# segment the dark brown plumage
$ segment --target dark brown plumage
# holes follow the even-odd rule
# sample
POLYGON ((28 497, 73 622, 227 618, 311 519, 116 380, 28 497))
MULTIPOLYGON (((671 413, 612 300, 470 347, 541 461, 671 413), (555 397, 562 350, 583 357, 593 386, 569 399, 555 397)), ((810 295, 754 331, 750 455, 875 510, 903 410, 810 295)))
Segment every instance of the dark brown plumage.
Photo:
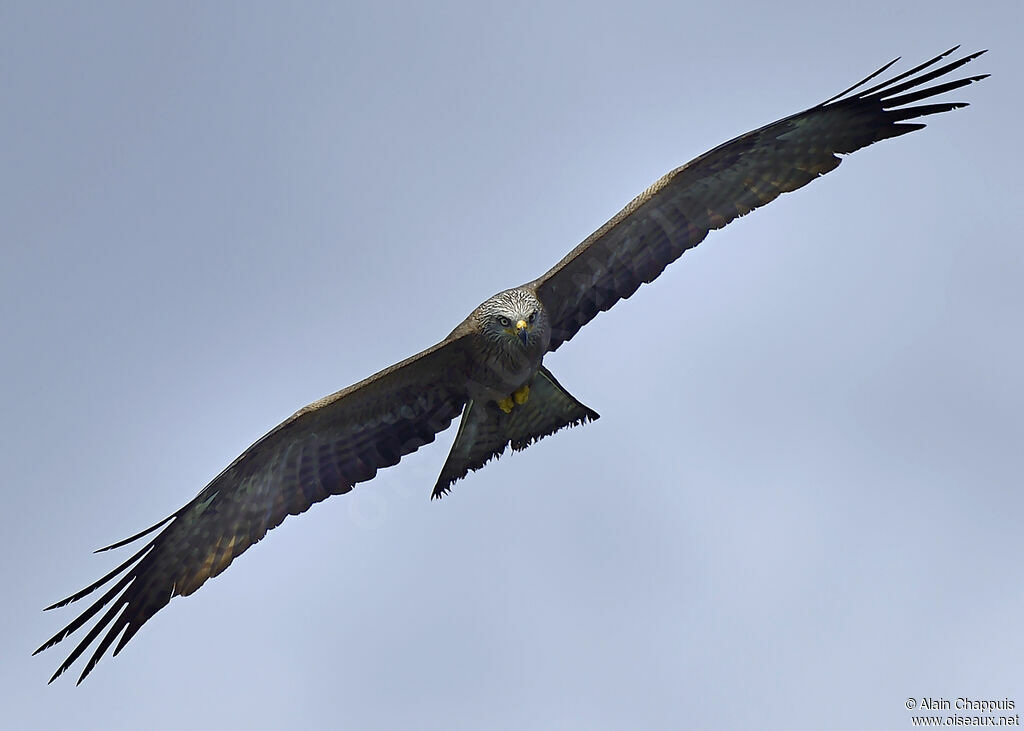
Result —
POLYGON ((101 617, 50 679, 58 677, 101 637, 78 681, 84 679, 115 640, 114 655, 174 596, 191 594, 290 514, 298 514, 331 495, 345 493, 433 439, 461 413, 460 430, 432 494, 440 498, 456 481, 511 447, 518 450, 559 429, 598 418, 596 413, 569 395, 542 365, 543 356, 570 339, 595 316, 657 277, 666 266, 714 230, 837 167, 842 154, 924 127, 914 119, 967 106, 958 102, 916 103, 986 77, 980 74, 921 88, 973 60, 979 52, 936 67, 953 49, 881 84, 861 89, 892 64, 824 103, 728 141, 663 177, 537 280, 490 297, 442 342, 357 384, 307 406, 252 445, 184 507, 147 530, 102 550, 117 548, 157 532, 138 552, 103 578, 47 609, 64 606, 114 582, 87 610, 40 647, 37 653, 63 640, 103 611, 101 617))

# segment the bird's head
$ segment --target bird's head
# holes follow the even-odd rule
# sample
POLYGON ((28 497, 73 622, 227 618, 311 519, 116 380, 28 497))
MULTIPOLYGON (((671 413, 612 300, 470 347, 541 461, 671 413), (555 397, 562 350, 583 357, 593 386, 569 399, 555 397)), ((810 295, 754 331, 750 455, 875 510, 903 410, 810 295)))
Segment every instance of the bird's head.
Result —
POLYGON ((531 350, 538 348, 546 350, 549 339, 549 329, 546 314, 542 305, 533 293, 525 289, 514 289, 501 292, 482 303, 475 313, 477 322, 481 332, 491 341, 502 344, 506 348, 516 347, 531 350))

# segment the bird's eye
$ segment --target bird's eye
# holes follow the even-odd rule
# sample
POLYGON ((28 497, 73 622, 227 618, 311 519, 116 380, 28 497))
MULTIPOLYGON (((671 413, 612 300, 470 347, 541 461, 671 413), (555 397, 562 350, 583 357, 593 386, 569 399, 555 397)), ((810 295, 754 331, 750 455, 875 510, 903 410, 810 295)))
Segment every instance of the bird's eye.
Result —
POLYGON ((532 323, 535 321, 537 313, 538 312, 534 311, 529 315, 528 322, 532 323))
POLYGON ((502 327, 511 327, 511 322, 509 318, 505 316, 499 316, 498 321, 502 327))

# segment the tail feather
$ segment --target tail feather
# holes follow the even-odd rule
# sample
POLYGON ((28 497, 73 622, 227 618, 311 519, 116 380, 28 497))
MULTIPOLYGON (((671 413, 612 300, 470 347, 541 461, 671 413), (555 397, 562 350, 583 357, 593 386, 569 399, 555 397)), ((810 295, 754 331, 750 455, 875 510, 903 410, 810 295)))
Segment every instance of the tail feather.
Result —
POLYGON ((530 384, 530 393, 526 402, 515 406, 510 413, 505 413, 493 402, 469 401, 465 407, 456 439, 432 493, 432 498, 439 498, 448 493, 453 483, 467 475, 469 471, 479 469, 492 459, 499 457, 510 445, 514 451, 521 451, 533 443, 565 427, 579 425, 600 418, 596 412, 582 404, 564 389, 547 369, 542 366, 530 384))

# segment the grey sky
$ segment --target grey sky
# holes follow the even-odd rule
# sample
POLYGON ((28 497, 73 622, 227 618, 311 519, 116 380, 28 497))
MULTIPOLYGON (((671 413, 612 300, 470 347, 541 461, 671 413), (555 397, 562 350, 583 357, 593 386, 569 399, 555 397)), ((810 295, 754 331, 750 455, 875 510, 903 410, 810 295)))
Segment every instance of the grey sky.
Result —
POLYGON ((727 3, 568 3, 532 12, 486 3, 267 6, 255 3, 96 4, 7 2, 0 6, 1 304, 4 326, 2 452, 7 504, 0 515, 0 570, 5 588, 0 663, 6 728, 581 728, 910 728, 907 697, 1024 698, 1024 530, 1024 385, 1020 127, 1024 64, 1021 3, 727 3), (596 320, 546 364, 602 420, 558 435, 469 477, 438 505, 427 500, 454 432, 355 490, 289 520, 193 597, 175 600, 77 689, 78 666, 50 688, 44 684, 71 644, 30 659, 29 652, 75 614, 39 611, 127 557, 89 552, 151 524, 185 503, 243 449, 299 407, 438 341, 484 297, 540 274, 661 174, 726 139, 827 98, 899 54, 906 68, 957 43, 992 51, 970 69, 993 77, 955 94, 973 106, 935 119, 926 130, 861 151, 824 179, 716 232, 648 287, 596 320))

